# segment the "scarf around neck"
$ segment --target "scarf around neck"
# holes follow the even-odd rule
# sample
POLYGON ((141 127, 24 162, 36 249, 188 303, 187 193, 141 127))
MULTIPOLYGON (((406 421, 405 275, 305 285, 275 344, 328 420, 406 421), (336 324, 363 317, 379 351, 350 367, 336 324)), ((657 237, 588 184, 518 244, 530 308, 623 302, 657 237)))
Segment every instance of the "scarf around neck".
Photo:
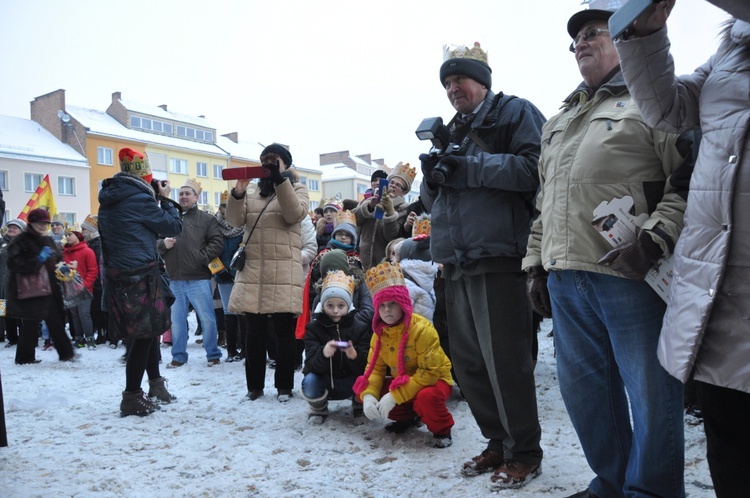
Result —
POLYGON ((225 219, 221 215, 218 211, 215 216, 219 226, 220 231, 224 237, 230 239, 238 236, 244 234, 245 226, 237 227, 233 227, 228 224, 225 219))

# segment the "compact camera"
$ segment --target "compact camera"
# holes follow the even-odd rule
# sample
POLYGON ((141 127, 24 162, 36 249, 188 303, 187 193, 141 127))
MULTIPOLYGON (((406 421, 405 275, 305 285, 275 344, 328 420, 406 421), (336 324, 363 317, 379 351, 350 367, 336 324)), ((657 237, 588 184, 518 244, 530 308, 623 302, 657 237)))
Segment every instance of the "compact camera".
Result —
MULTIPOLYGON (((415 133, 420 140, 430 140, 433 146, 429 152, 429 157, 439 160, 446 156, 458 153, 460 149, 459 144, 450 143, 449 138, 450 133, 448 127, 444 125, 441 117, 435 117, 431 118, 425 118, 420 124, 415 133)), ((430 174, 434 183, 443 184, 453 172, 453 168, 439 161, 430 174)))

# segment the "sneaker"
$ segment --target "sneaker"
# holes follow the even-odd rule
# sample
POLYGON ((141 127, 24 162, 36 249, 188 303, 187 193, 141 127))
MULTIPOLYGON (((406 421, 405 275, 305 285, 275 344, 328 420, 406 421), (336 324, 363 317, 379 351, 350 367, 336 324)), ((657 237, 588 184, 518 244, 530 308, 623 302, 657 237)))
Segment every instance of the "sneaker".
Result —
POLYGON ((186 364, 173 359, 169 364, 166 365, 166 368, 177 368, 182 366, 186 364))
POLYGON ((263 396, 264 393, 263 390, 250 390, 246 395, 246 396, 250 401, 254 401, 263 396))
POLYGON ((42 348, 43 351, 47 351, 51 349, 54 349, 54 346, 49 339, 48 339, 44 341, 44 344, 42 348))
POLYGON ((504 461, 504 455, 501 453, 490 449, 486 449, 479 455, 474 457, 469 461, 464 463, 461 471, 464 476, 471 477, 494 471, 503 465, 504 461))
POLYGON ((166 341, 161 344, 162 349, 163 348, 171 348, 173 343, 166 341))
POLYGON ((218 359, 209 359, 208 362, 208 366, 210 367, 221 364, 221 360, 217 358, 218 359))
POLYGON ((408 420, 400 421, 395 421, 386 425, 385 428, 386 431, 397 434, 401 434, 411 428, 415 427, 419 427, 422 425, 418 417, 413 418, 408 420))
POLYGON ((519 489, 526 485, 533 479, 540 475, 542 472, 541 464, 534 465, 521 463, 514 460, 508 459, 497 469, 491 477, 491 490, 495 491, 507 489, 519 489))
POLYGON ((452 444, 452 436, 450 431, 446 434, 433 434, 433 447, 436 448, 442 449, 450 447, 452 444))
POLYGON ((90 338, 86 339, 86 345, 89 351, 90 350, 96 350, 96 344, 93 338, 90 338))
POLYGON ((86 343, 84 342, 83 338, 80 337, 76 337, 73 341, 74 343, 74 347, 80 349, 81 349, 86 347, 86 343))
POLYGON ((290 401, 293 396, 292 390, 280 389, 279 388, 277 396, 277 400, 282 403, 284 403, 290 401))

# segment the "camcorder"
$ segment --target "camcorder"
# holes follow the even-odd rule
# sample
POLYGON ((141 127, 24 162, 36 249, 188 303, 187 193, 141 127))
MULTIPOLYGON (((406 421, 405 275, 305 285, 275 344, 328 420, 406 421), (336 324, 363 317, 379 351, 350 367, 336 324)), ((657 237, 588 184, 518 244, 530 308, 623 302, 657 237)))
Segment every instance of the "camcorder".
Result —
MULTIPOLYGON (((460 149, 460 145, 449 142, 449 137, 450 133, 448 127, 444 125, 441 117, 431 117, 423 120, 415 132, 419 140, 430 140, 432 144, 429 154, 430 158, 438 161, 446 156, 458 153, 460 149)), ((439 161, 431 173, 432 181, 438 184, 443 184, 453 172, 453 167, 447 165, 439 161)))

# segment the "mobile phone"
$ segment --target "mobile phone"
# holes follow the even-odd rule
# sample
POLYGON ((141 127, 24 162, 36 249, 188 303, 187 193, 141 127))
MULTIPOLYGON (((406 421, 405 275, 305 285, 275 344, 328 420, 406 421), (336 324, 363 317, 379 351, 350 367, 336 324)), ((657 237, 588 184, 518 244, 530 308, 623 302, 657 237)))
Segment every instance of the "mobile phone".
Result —
POLYGON ((658 3, 659 0, 630 0, 613 13, 608 22, 611 40, 615 40, 621 36, 632 27, 634 23, 646 9, 654 3, 658 3))
MULTIPOLYGON (((379 178, 378 195, 379 199, 382 199, 384 194, 387 192, 389 182, 387 179, 379 178)), ((376 220, 382 219, 384 215, 384 211, 378 206, 375 210, 373 216, 376 220)))
POLYGON ((222 172, 222 179, 227 180, 235 180, 244 179, 263 178, 269 176, 270 171, 262 166, 254 166, 252 167, 238 167, 223 169, 222 172))
POLYGON ((349 345, 349 342, 345 341, 334 341, 338 349, 348 349, 349 345))

